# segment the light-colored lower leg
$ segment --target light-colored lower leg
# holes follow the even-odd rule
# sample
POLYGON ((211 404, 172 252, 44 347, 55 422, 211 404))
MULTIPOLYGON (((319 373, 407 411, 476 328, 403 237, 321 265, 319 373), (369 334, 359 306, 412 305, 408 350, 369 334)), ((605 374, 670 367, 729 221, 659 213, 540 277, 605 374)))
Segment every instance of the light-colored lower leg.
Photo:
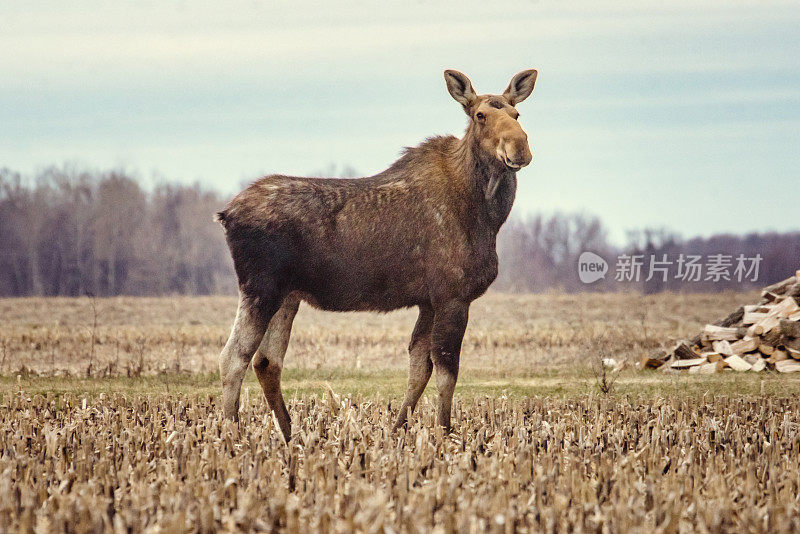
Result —
POLYGON ((290 441, 291 433, 291 420, 280 389, 280 382, 284 359, 291 333, 292 324, 298 309, 300 300, 296 295, 292 294, 286 297, 280 308, 272 317, 262 341, 258 348, 253 363, 253 367, 269 405, 274 413, 286 441, 290 441))
POLYGON ((251 360, 263 337, 267 326, 263 313, 255 307, 250 299, 240 296, 237 313, 230 336, 219 357, 219 364, 223 393, 223 414, 227 417, 238 421, 239 400, 241 385, 251 360))
POLYGON ((446 431, 450 431, 451 427, 451 415, 452 401, 457 378, 457 369, 453 370, 451 366, 440 365, 436 367, 436 380, 439 397, 438 418, 438 424, 443 427, 446 431))
POLYGON ((432 309, 426 308, 421 308, 419 317, 416 323, 409 348, 409 371, 408 386, 405 398, 398 415, 394 428, 400 428, 407 422, 408 412, 413 411, 429 380, 432 373, 433 365, 430 357, 431 345, 430 333, 433 317, 432 309))

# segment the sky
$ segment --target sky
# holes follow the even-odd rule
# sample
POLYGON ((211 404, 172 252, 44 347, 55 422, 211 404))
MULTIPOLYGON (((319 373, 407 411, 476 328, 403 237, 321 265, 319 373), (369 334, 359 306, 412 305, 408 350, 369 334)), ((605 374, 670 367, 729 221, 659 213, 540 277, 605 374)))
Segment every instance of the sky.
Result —
POLYGON ((800 121, 800 3, 759 1, 599 1, 457 2, 299 2, 41 1, 0 3, 0 165, 29 174, 51 165, 72 164, 93 169, 122 168, 136 173, 150 185, 162 179, 196 182, 232 195, 245 183, 268 173, 311 175, 347 165, 368 176, 389 167, 404 146, 413 146, 432 134, 462 134, 468 118, 447 93, 441 71, 452 67, 469 75, 478 93, 501 93, 516 72, 533 67, 540 72, 532 97, 518 105, 521 123, 529 134, 535 161, 520 173, 515 215, 577 211, 601 217, 615 242, 623 240, 627 229, 665 227, 685 236, 799 229, 800 121))

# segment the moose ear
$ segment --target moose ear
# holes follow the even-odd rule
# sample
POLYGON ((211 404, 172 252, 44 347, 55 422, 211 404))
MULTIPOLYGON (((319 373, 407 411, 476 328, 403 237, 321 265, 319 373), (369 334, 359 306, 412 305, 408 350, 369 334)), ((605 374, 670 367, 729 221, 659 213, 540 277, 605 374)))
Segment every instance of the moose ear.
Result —
POLYGON ((525 100, 532 92, 538 75, 538 71, 534 69, 529 69, 521 72, 514 76, 503 94, 503 95, 509 102, 513 106, 525 100))
POLYGON ((444 76, 448 90, 451 96, 463 106, 466 112, 472 104, 478 98, 468 77, 464 74, 458 71, 449 69, 444 71, 444 76))

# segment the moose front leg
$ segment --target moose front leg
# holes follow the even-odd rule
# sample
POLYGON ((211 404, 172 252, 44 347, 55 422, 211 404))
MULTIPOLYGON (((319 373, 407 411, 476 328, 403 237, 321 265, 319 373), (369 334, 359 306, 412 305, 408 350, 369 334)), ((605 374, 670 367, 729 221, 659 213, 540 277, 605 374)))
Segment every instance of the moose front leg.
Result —
POLYGON ((438 416, 438 424, 449 432, 453 394, 458 375, 461 345, 468 320, 469 303, 458 301, 451 301, 435 309, 433 326, 431 335, 432 345, 431 353, 436 372, 436 382, 439 395, 438 416))

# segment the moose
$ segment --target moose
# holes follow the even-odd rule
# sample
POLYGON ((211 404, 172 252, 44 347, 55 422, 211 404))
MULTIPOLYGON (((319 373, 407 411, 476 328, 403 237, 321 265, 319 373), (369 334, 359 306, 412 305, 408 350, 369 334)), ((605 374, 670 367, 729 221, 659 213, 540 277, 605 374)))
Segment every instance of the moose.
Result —
POLYGON ((232 330, 219 358, 224 416, 238 421, 240 390, 250 362, 287 443, 291 437, 291 420, 279 386, 294 317, 301 301, 325 311, 386 311, 417 306, 419 313, 409 344, 410 366, 407 391, 394 428, 405 426, 435 368, 438 393, 437 423, 449 432, 452 400, 459 370, 460 352, 471 302, 483 294, 498 275, 496 236, 509 215, 516 193, 518 171, 532 162, 532 154, 515 106, 531 95, 539 72, 531 68, 515 75, 502 95, 478 95, 467 75, 451 69, 444 72, 447 89, 470 119, 464 137, 434 136, 407 150, 386 170, 370 177, 349 179, 292 177, 281 175, 264 176, 235 196, 215 218, 223 226, 238 280, 239 302, 232 330))

